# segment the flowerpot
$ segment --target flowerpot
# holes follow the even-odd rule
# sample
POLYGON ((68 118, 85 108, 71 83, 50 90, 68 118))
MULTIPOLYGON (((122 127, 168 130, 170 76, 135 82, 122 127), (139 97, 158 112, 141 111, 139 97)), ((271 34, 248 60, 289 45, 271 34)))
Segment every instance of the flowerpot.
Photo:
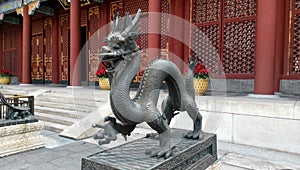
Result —
POLYGON ((1 76, 0 79, 0 84, 6 84, 6 85, 10 84, 11 80, 11 77, 5 76, 1 76))
POLYGON ((109 79, 107 78, 100 78, 98 79, 99 85, 99 87, 103 90, 110 90, 110 86, 109 79))
POLYGON ((205 93, 208 87, 209 83, 209 79, 194 79, 194 85, 195 93, 202 95, 205 93))

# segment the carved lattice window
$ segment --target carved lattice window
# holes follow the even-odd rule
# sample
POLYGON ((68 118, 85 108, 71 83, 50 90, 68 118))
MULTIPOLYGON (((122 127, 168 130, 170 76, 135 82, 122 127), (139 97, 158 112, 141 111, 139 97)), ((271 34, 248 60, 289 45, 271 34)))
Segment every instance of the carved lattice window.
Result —
POLYGON ((202 34, 197 33, 192 35, 192 43, 194 55, 200 55, 201 62, 202 62, 214 73, 221 73, 222 71, 219 65, 218 60, 222 61, 224 72, 227 74, 254 74, 255 42, 255 34, 256 12, 256 0, 216 0, 218 1, 210 0, 211 1, 203 0, 193 0, 192 22, 202 31, 202 34), (205 40, 205 36, 209 41, 205 40))
POLYGON ((300 73, 300 15, 298 14, 299 15, 295 15, 294 24, 294 36, 293 55, 291 59, 291 65, 292 73, 300 73))

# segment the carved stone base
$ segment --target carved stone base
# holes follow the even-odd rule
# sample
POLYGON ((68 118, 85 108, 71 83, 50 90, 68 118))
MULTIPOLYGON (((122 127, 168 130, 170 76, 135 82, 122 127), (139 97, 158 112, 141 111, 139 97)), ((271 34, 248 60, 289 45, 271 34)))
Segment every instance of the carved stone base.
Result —
POLYGON ((216 134, 211 134, 205 133, 205 136, 203 140, 189 140, 182 137, 189 131, 178 129, 171 129, 171 139, 172 145, 176 145, 176 148, 174 150, 173 156, 167 159, 162 158, 158 159, 155 157, 151 157, 145 154, 145 150, 158 147, 158 140, 153 139, 143 138, 130 142, 120 146, 96 153, 87 157, 82 159, 82 170, 98 169, 105 170, 120 170, 141 169, 139 170, 148 169, 154 170, 159 169, 170 169, 174 170, 181 169, 195 169, 200 170, 205 169, 215 161, 217 160, 217 151, 216 134))
POLYGON ((42 136, 40 135, 40 131, 43 127, 43 123, 39 122, 35 122, 33 123, 19 124, 15 125, 0 127, 0 157, 3 157, 8 155, 17 153, 29 150, 38 148, 46 146, 45 145, 42 136))

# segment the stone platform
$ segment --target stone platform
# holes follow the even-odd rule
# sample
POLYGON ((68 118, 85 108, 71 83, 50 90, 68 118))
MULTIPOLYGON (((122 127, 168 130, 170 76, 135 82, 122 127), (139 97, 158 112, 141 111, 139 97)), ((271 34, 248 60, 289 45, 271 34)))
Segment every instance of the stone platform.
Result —
POLYGON ((217 160, 217 151, 216 134, 211 134, 205 133, 205 136, 203 140, 189 140, 182 137, 188 132, 186 130, 178 129, 171 129, 171 139, 172 145, 176 145, 175 150, 174 148, 173 156, 167 159, 162 158, 158 159, 155 157, 151 157, 145 154, 145 150, 158 147, 158 140, 146 138, 141 138, 117 147, 102 151, 86 157, 82 159, 82 170, 96 169, 115 170, 121 170, 140 169, 140 170, 149 169, 153 170, 160 169, 195 169, 199 170, 207 168, 210 165, 217 160))
POLYGON ((38 148, 46 146, 40 133, 40 131, 43 126, 43 122, 32 122, 34 123, 29 123, 12 125, 8 126, 0 127, 0 158, 9 155, 21 152, 38 148))

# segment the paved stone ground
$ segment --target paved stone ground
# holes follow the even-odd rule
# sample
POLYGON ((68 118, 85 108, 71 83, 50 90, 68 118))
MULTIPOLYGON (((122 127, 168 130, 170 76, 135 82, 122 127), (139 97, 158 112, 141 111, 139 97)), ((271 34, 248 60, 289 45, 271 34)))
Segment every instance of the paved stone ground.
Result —
MULTIPOLYGON (((151 132, 149 129, 137 128, 125 143, 123 136, 118 136, 118 140, 106 145, 100 146, 97 145, 95 140, 89 138, 84 140, 76 141, 58 136, 56 133, 43 130, 42 134, 44 137, 46 146, 43 148, 12 155, 0 159, 0 169, 3 170, 81 170, 81 159, 87 156, 103 150, 109 148, 117 146, 144 136, 147 133, 151 132)), ((220 142, 218 144, 218 156, 219 160, 215 164, 208 168, 208 170, 240 170, 257 169, 262 170, 285 169, 300 169, 300 156, 296 155, 258 148, 251 147, 220 142)))
MULTIPOLYGON (((98 146, 94 140, 90 138, 84 140, 76 141, 58 136, 57 133, 50 132, 45 130, 41 132, 45 139, 46 147, 34 150, 12 155, 0 159, 0 170, 53 170, 51 169, 59 170, 77 170, 81 169, 81 159, 84 157, 108 148, 114 147, 119 145, 125 143, 124 139, 119 135, 118 140, 107 145, 98 146)), ((256 169, 268 170, 279 169, 300 169, 300 155, 296 155, 288 153, 258 148, 227 143, 219 141, 218 144, 218 157, 219 159, 215 164, 208 168, 210 170, 233 170, 256 169)), ((151 132, 149 129, 137 128, 127 140, 130 141, 142 137, 147 133, 151 132)), ((22 87, 18 86, 9 86, 10 89, 18 88, 23 90, 30 89, 41 89, 44 87, 34 86, 26 86, 22 87)), ((284 96, 290 98, 296 96, 284 96)), ((227 95, 237 95, 231 93, 227 95)), ((60 88, 58 87, 48 87, 51 88, 60 88)), ((242 96, 246 94, 238 94, 242 96)))
POLYGON ((80 141, 76 142, 58 137, 56 137, 57 141, 55 141, 53 137, 55 134, 48 133, 44 131, 44 135, 49 139, 49 135, 53 135, 51 141, 45 141, 47 145, 51 145, 49 146, 53 148, 42 148, 34 150, 12 155, 0 159, 0 170, 19 170, 23 169, 34 170, 55 170, 59 169, 66 170, 75 170, 80 169, 81 165, 81 158, 91 154, 98 150, 100 151, 104 149, 96 145, 88 142, 80 141), (55 144, 58 145, 63 145, 54 148, 55 144))

